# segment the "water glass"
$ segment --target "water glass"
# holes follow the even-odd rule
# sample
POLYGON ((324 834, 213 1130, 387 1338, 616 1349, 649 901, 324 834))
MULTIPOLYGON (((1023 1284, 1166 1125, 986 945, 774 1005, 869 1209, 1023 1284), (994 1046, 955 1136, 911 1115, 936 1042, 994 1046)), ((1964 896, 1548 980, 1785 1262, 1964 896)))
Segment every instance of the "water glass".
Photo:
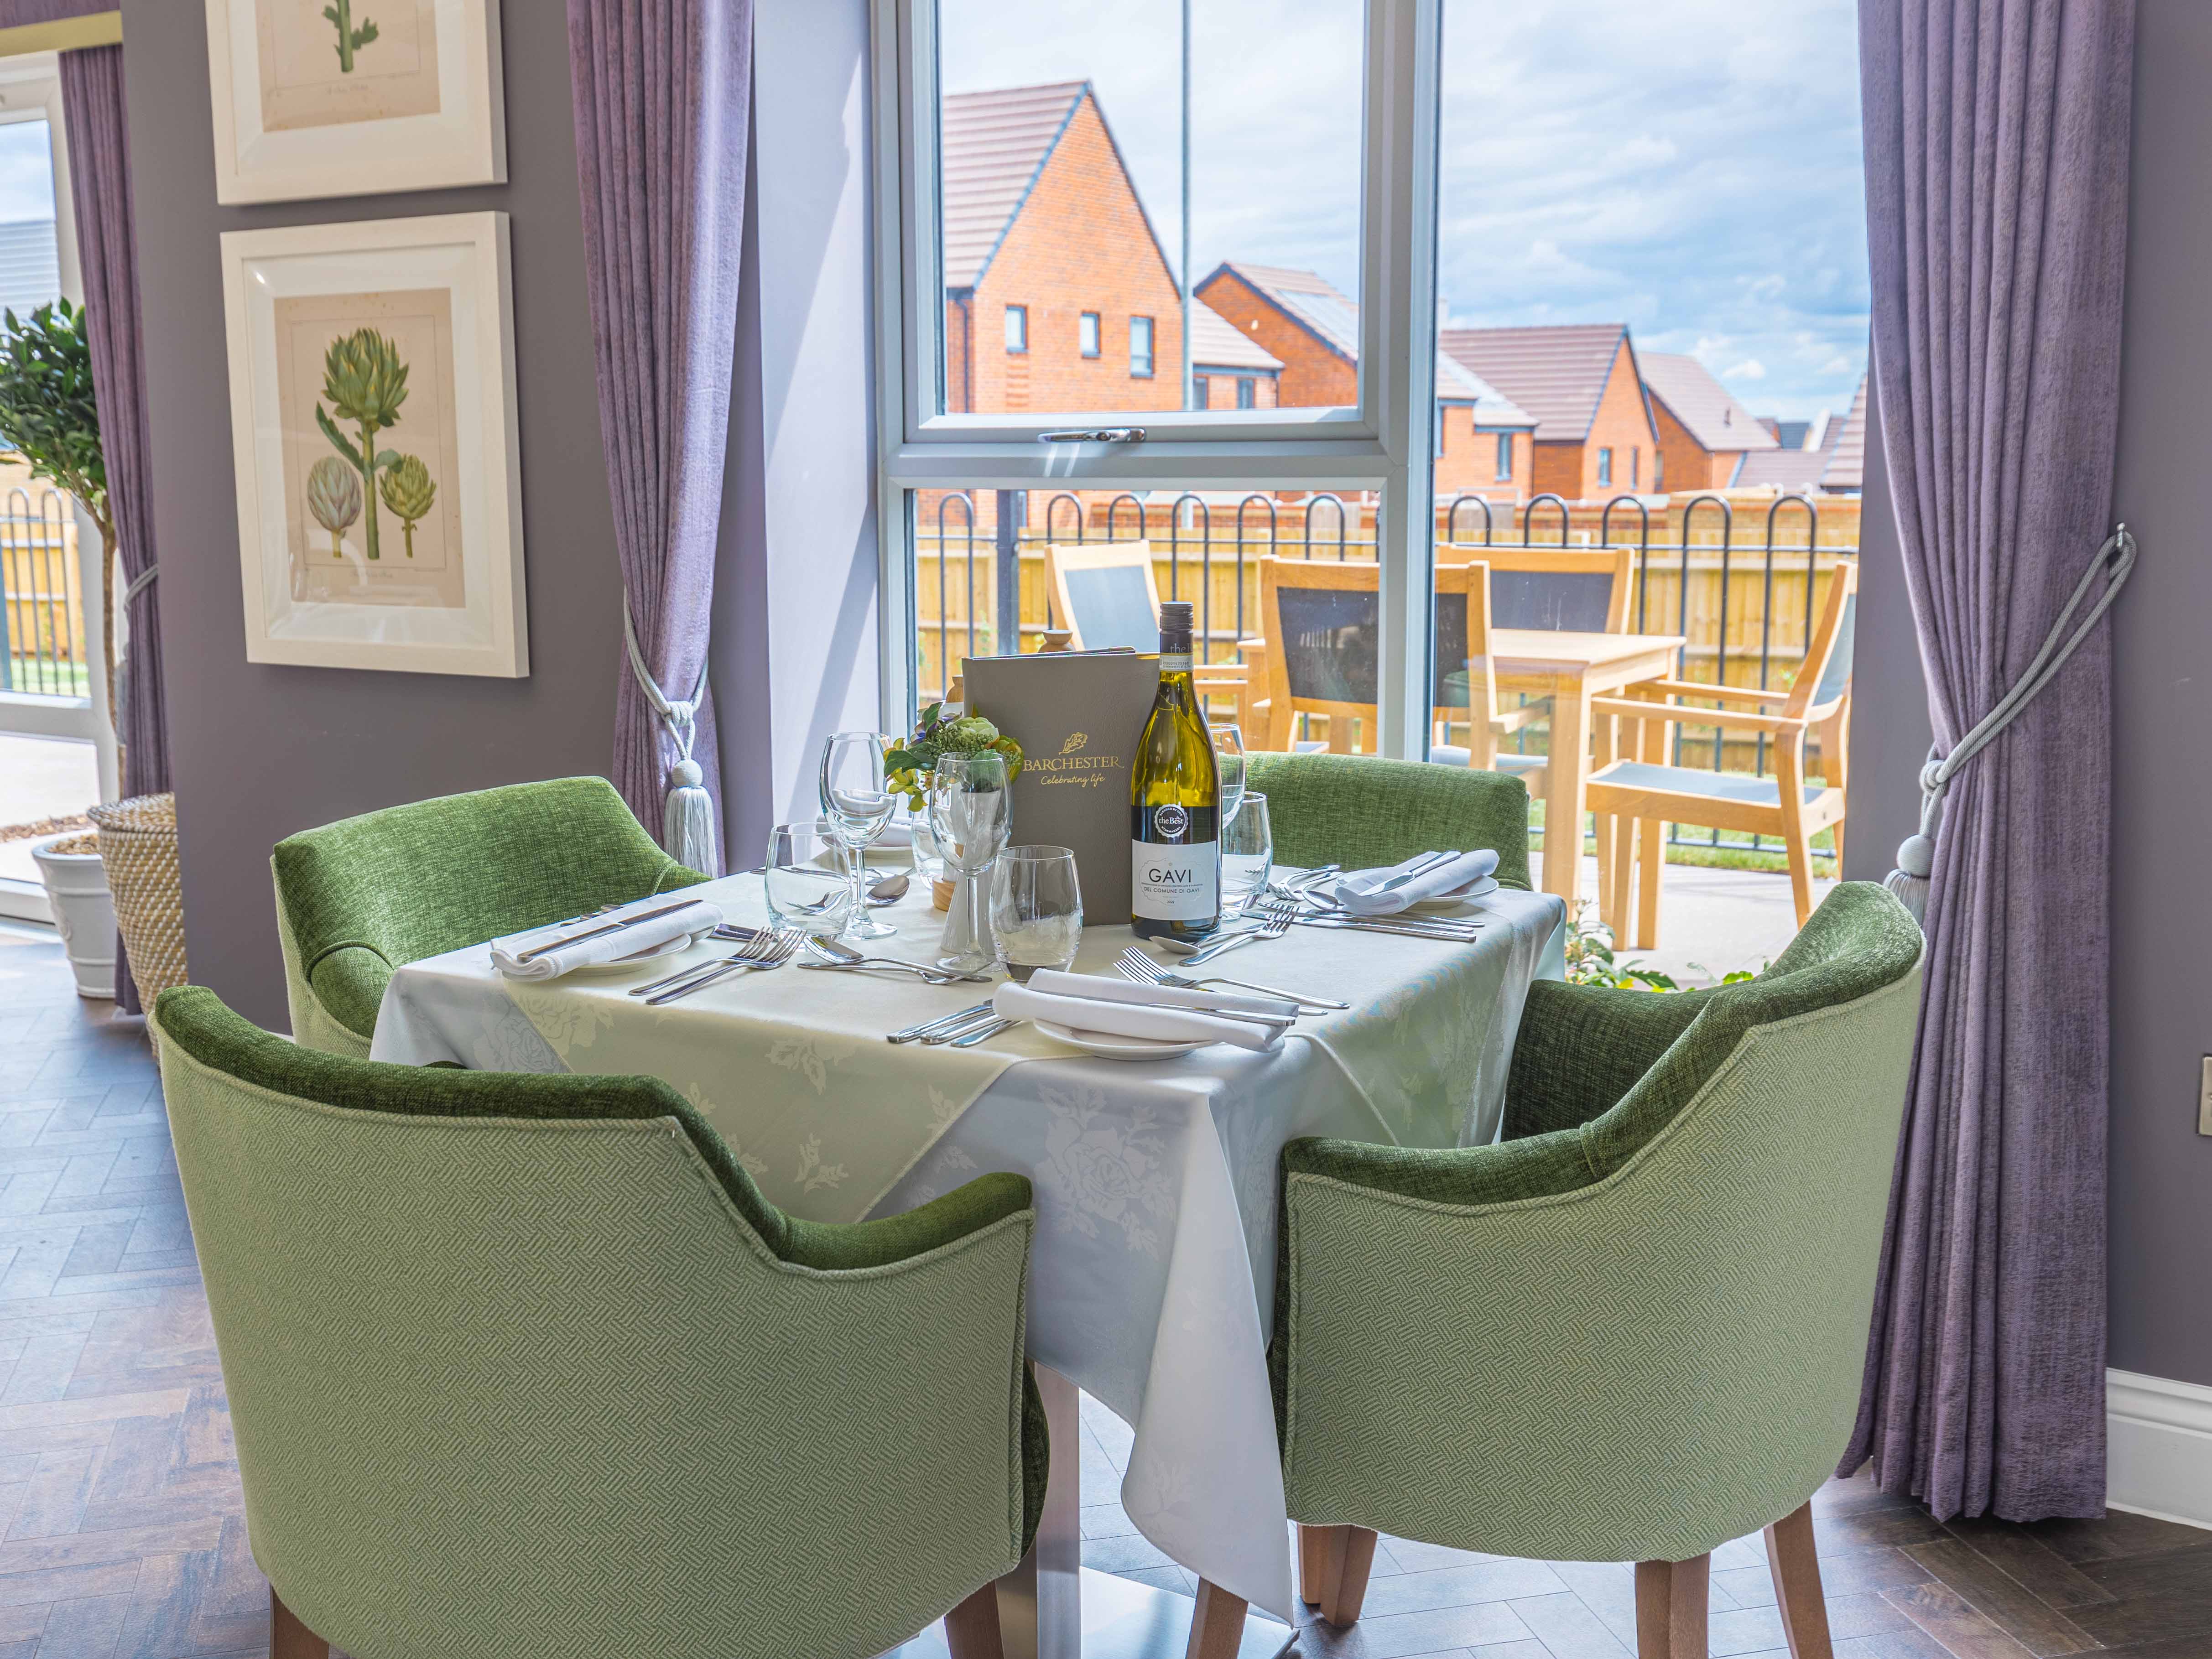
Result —
POLYGON ((1082 934, 1082 904, 1074 854, 1066 848, 1039 845, 1009 848, 1000 856, 994 876, 991 920, 1000 966, 1014 980, 1025 982, 1037 969, 1068 969, 1075 961, 1082 934))
POLYGON ((849 732, 833 735, 825 741, 819 772, 819 804, 831 836, 848 854, 849 901, 843 928, 838 937, 849 943, 885 938, 896 933, 896 927, 872 919, 864 901, 865 852, 887 829, 898 800, 885 784, 884 738, 873 732, 849 732))
POLYGON ((941 757, 932 775, 928 792, 930 828, 955 888, 939 964, 964 972, 978 972, 994 964, 985 878, 1008 842, 1011 827, 1011 787, 1004 756, 987 750, 975 755, 941 757))
POLYGON ((1220 877, 1222 907, 1224 915, 1241 915, 1266 888, 1272 873, 1273 846, 1266 794, 1245 790, 1237 815, 1220 831, 1220 877))
POLYGON ((1237 816, 1246 791, 1248 766, 1247 755, 1240 731, 1233 725, 1222 724, 1209 727, 1214 748, 1219 787, 1218 823, 1224 829, 1237 816))
POLYGON ((771 924, 777 927, 798 927, 815 935, 835 935, 850 915, 851 890, 847 854, 820 823, 780 823, 771 830, 764 862, 764 888, 771 924))

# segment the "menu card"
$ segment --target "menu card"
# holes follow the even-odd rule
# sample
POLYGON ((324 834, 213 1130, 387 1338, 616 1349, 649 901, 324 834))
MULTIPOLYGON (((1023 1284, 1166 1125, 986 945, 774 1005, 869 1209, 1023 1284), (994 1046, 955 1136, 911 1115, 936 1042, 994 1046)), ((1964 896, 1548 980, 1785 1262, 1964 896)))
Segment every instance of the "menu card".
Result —
POLYGON ((1158 656, 1113 651, 968 658, 963 665, 967 710, 987 718, 1021 744, 1024 762, 1013 786, 1012 836, 1015 844, 1065 846, 1074 851, 1086 924, 1123 925, 1131 920, 1130 799, 1132 765, 1158 687, 1158 656))

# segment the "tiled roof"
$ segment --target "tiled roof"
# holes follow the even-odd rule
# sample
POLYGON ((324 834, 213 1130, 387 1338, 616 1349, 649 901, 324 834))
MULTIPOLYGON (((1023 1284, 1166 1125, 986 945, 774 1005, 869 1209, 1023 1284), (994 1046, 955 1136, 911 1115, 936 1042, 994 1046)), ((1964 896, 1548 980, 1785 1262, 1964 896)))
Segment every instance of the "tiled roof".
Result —
POLYGON ((1820 488, 1833 492, 1863 489, 1868 415, 1869 377, 1863 377, 1834 447, 1831 461, 1820 477, 1820 488))
POLYGON ((1617 355, 1627 336, 1625 324, 1595 324, 1508 328, 1444 330, 1439 336, 1443 351, 1535 416, 1537 441, 1579 441, 1588 435, 1617 355))
MULTIPOLYGON (((1243 278, 1350 362, 1358 362, 1359 349, 1359 305, 1316 273, 1233 260, 1219 267, 1243 278)), ((1480 374, 1438 349, 1436 367, 1436 396, 1439 400, 1473 404, 1478 427, 1524 427, 1534 425, 1534 417, 1480 374)))
POLYGON ((1817 488, 1832 455, 1832 448, 1778 448, 1744 454, 1729 487, 1742 489, 1773 488, 1787 492, 1810 492, 1817 488))
POLYGON ((1194 299, 1192 312, 1193 367, 1198 373, 1211 368, 1247 369, 1272 372, 1281 369, 1282 362, 1255 339, 1212 309, 1203 299, 1194 299))
POLYGON ((1689 355, 1638 353, 1639 364, 1645 387, 1668 408, 1707 453, 1776 450, 1779 441, 1711 374, 1698 359, 1689 355))
POLYGON ((1083 81, 957 94, 944 98, 940 123, 944 282, 949 290, 975 287, 1090 86, 1083 81))

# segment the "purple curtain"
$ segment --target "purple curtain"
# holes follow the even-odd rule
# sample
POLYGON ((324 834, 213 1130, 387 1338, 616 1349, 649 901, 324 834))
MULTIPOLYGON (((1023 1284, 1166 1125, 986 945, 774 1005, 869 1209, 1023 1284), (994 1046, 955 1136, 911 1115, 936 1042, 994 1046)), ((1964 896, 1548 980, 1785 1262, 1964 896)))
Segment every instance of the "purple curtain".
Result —
MULTIPOLYGON (((568 0, 579 171, 601 415, 625 598, 646 668, 670 701, 689 699, 705 665, 730 404, 749 126, 752 0, 568 0)), ((619 670, 612 780, 644 824, 661 827, 665 783, 678 750, 625 658, 619 670)), ((698 709, 694 757, 718 805, 720 794, 710 692, 698 709)))
POLYGON ((121 0, 0 0, 0 27, 22 27, 119 11, 121 0))
MULTIPOLYGON (((2043 696, 1949 786, 1928 896, 1926 988, 1860 1412, 1846 1470, 1871 1457, 1882 1487, 1921 1497, 1940 1517, 1990 1513, 2010 1520, 2101 1514, 2104 1504, 2110 636, 2100 629, 2043 696)), ((1861 0, 1862 54, 1877 385, 1904 557, 1939 749, 1947 751, 2019 677, 2111 528, 2129 170, 2134 0, 1861 0)))
MULTIPOLYGON (((118 729, 124 752, 123 792, 128 796, 169 790, 170 763, 161 646, 156 552, 151 520, 148 416, 142 369, 137 276, 121 47, 112 45, 62 52, 59 61, 74 212, 110 510, 118 542, 118 593, 128 623, 127 668, 118 679, 118 729)), ((118 941, 117 1003, 126 1012, 140 1012, 137 990, 118 941)))

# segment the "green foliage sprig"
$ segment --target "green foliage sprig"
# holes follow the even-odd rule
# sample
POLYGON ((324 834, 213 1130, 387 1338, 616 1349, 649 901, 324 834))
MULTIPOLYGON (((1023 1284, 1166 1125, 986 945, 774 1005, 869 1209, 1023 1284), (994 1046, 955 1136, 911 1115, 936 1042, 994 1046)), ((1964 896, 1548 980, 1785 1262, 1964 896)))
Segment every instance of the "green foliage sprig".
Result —
POLYGON ((940 702, 924 708, 913 734, 888 749, 885 755, 886 786, 904 796, 917 812, 926 808, 925 786, 939 757, 994 751, 1006 757, 1009 781, 1018 774, 1024 760, 1019 743, 1000 733, 994 723, 980 715, 948 716, 940 702))

